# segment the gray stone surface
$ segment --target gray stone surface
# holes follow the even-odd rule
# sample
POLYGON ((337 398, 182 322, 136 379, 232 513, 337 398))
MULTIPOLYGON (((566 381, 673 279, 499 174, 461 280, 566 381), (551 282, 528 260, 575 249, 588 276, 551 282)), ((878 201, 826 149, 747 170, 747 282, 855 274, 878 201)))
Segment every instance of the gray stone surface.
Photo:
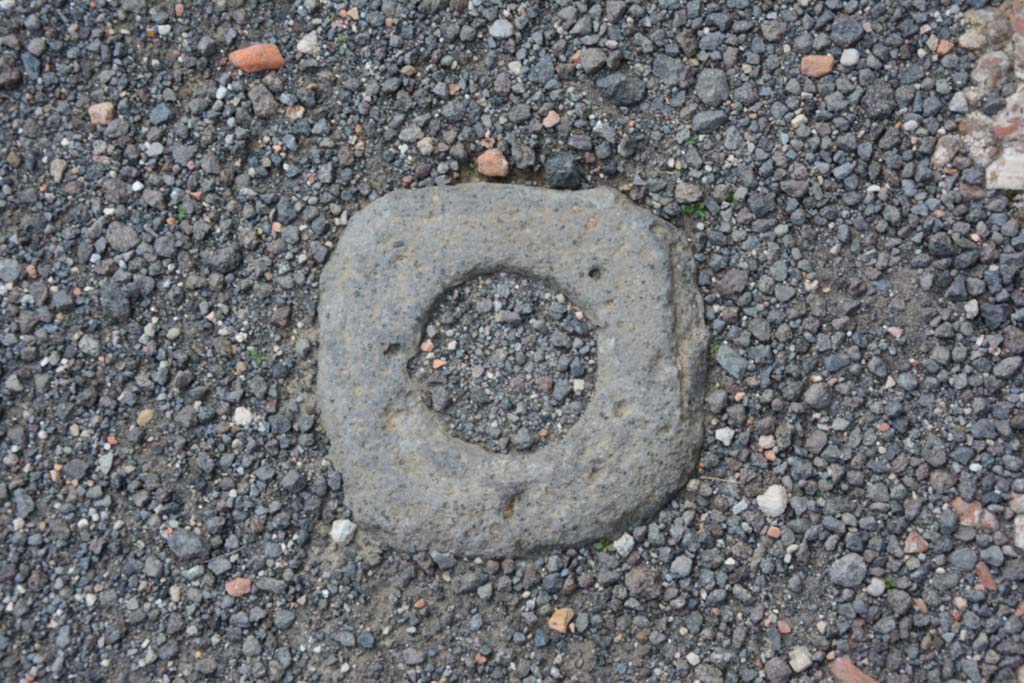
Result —
POLYGON ((393 192, 368 206, 351 220, 322 275, 319 307, 320 339, 318 382, 322 420, 331 440, 331 458, 343 473, 345 499, 360 530, 393 547, 488 556, 522 555, 551 547, 611 536, 657 511, 688 480, 701 443, 706 344, 702 300, 694 285, 694 268, 684 232, 658 219, 608 188, 569 193, 515 186, 477 185, 393 192), (449 436, 440 417, 425 405, 405 366, 416 350, 431 305, 445 290, 475 274, 501 270, 521 272, 550 282, 582 308, 597 330, 599 355, 595 394, 582 418, 562 439, 530 453, 496 454, 449 436))

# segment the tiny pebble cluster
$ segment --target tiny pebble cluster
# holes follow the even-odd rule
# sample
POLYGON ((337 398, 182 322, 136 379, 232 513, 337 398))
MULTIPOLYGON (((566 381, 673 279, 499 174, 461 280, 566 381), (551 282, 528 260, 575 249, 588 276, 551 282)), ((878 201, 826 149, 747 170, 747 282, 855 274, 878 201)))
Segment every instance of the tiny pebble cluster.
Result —
POLYGON ((441 415, 453 436, 498 452, 533 450, 563 436, 581 416, 593 392, 597 368, 597 344, 593 329, 580 309, 536 280, 519 274, 497 273, 475 277, 449 290, 436 305, 416 357, 410 361, 410 375, 425 386, 424 400, 441 415))

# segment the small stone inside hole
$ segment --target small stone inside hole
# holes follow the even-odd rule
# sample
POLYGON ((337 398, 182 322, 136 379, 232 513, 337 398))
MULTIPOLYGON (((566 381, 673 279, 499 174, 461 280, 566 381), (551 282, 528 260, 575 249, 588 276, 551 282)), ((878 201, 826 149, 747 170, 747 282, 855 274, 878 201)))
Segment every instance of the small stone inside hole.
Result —
POLYGON ((441 416, 451 435, 495 452, 531 451, 563 436, 581 417, 594 390, 597 368, 597 342, 595 332, 580 308, 541 281, 518 274, 498 272, 473 278, 445 292, 433 307, 417 352, 408 365, 409 376, 421 385, 425 403, 441 416))
POLYGON ((595 266, 590 269, 588 273, 588 276, 593 279, 600 279, 602 273, 600 268, 595 266))

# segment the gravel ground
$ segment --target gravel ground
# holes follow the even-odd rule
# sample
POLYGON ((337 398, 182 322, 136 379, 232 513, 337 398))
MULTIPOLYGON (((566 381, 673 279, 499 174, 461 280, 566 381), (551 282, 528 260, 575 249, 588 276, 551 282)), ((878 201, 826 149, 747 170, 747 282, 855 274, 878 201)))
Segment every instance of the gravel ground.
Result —
POLYGON ((0 0, 0 467, 0 672, 10 681, 727 681, 1024 681, 1024 460, 1021 456, 1024 238, 1014 197, 984 190, 984 167, 955 149, 941 170, 930 162, 937 140, 959 127, 950 105, 969 84, 975 55, 955 46, 965 10, 984 0, 864 0, 599 2, 369 1, 352 8, 332 2, 55 2, 0 0), (474 158, 490 147, 509 160, 509 181, 569 188, 608 183, 692 234, 715 352, 701 475, 654 519, 623 536, 529 560, 482 561, 426 552, 406 557, 377 548, 347 522, 342 480, 330 469, 314 398, 317 275, 350 213, 392 188, 476 181, 474 158), (288 64, 278 71, 246 74, 227 62, 227 52, 259 41, 276 43, 288 64))
POLYGON ((517 274, 497 273, 474 278, 448 291, 440 300, 427 323, 418 355, 410 361, 410 375, 425 386, 425 402, 442 415, 451 434, 495 452, 530 451, 564 435, 581 416, 593 392, 596 371, 597 342, 583 312, 561 293, 552 291, 542 283, 517 274))

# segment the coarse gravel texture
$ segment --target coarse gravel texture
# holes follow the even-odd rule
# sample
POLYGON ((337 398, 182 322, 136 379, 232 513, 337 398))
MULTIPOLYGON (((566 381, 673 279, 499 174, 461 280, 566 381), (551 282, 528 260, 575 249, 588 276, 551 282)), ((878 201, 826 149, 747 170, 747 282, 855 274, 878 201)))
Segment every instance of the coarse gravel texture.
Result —
POLYGON ((1 1, 0 6, 0 522, 0 669, 5 680, 120 681, 781 681, 852 680, 1014 683, 1024 677, 1024 460, 1021 456, 1024 238, 1016 196, 984 190, 984 168, 961 149, 938 171, 929 163, 937 140, 959 128, 950 104, 969 83, 975 56, 957 47, 941 57, 928 45, 933 36, 956 43, 964 11, 985 0, 868 0, 597 2, 373 1, 350 7, 330 2, 231 2, 173 3, 1 1), (376 548, 343 523, 343 481, 330 467, 314 397, 317 275, 352 212, 393 188, 473 181, 474 157, 494 145, 511 161, 510 181, 570 188, 609 184, 667 220, 691 227, 716 362, 710 381, 701 476, 654 519, 609 544, 561 550, 540 558, 478 561, 438 553, 407 556, 376 548), (247 75, 227 64, 227 52, 257 42, 276 42, 288 64, 279 71, 247 75), (754 500, 778 483, 789 494, 782 516, 767 518, 754 500), (800 59, 813 53, 836 57, 832 73, 813 79, 800 76, 800 59), (546 624, 556 607, 574 610, 566 634, 546 624), (113 103, 110 123, 90 123, 90 106, 113 103))
POLYGON ((597 342, 591 325, 581 310, 560 292, 551 291, 544 283, 516 273, 495 273, 477 276, 450 289, 435 306, 425 328, 419 352, 409 363, 410 376, 424 385, 424 401, 442 416, 450 432, 456 437, 495 452, 528 451, 562 437, 578 420, 593 393, 597 362, 597 342))

